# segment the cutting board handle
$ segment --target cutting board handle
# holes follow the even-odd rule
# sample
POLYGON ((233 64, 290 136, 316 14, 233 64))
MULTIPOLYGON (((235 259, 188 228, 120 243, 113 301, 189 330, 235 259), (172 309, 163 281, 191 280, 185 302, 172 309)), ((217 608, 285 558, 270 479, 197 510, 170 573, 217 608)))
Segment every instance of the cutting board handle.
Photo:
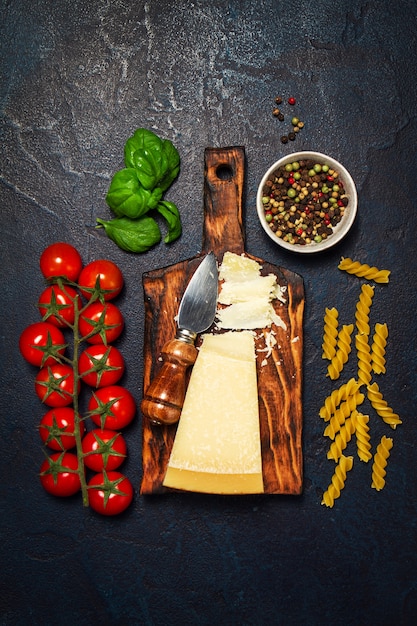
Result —
POLYGON ((244 253, 243 202, 245 167, 245 152, 243 147, 228 147, 226 148, 206 148, 204 154, 205 173, 204 178, 204 216, 203 239, 203 253, 213 251, 220 262, 226 250, 238 254, 244 253))

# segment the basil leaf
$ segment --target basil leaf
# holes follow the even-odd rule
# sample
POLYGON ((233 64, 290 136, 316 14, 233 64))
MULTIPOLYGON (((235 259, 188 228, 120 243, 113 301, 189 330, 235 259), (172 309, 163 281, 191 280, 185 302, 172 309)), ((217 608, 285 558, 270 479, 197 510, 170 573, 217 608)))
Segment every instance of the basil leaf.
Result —
POLYGON ((164 243, 169 243, 179 238, 181 234, 182 230, 180 215, 178 209, 174 203, 167 201, 162 201, 156 206, 157 210, 166 220, 168 224, 168 232, 164 239, 164 243))
POLYGON ((160 151, 151 151, 144 149, 137 149, 132 156, 138 179, 143 187, 150 190, 157 186, 160 180, 163 176, 164 169, 162 157, 160 151))
POLYGON ((172 142, 168 140, 164 140, 162 149, 163 157, 166 163, 165 170, 159 182, 159 186, 165 191, 167 190, 178 175, 180 170, 180 157, 178 152, 172 142))
POLYGON ((106 198, 107 203, 117 217, 126 216, 132 218, 137 218, 142 216, 150 209, 154 209, 162 197, 162 191, 159 187, 152 192, 143 188, 138 179, 136 170, 132 168, 125 168, 114 175, 109 188, 106 198))
POLYGON ((154 133, 144 128, 140 128, 135 131, 134 135, 127 140, 124 149, 125 167, 136 167, 134 155, 137 150, 147 150, 154 153, 162 151, 162 140, 154 133))
POLYGON ((117 244, 122 249, 129 252, 140 253, 147 251, 161 240, 161 233, 158 225, 154 219, 148 216, 145 216, 138 219, 133 220, 127 217, 122 217, 107 221, 97 218, 98 228, 104 227, 107 236, 117 244))

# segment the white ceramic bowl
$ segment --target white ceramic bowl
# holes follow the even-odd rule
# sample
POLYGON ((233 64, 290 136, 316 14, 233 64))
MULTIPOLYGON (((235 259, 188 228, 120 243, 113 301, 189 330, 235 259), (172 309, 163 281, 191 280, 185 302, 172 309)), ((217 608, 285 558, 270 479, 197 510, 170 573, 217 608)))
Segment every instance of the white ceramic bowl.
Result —
POLYGON ((353 180, 346 168, 333 158, 318 152, 304 151, 290 154, 280 159, 269 168, 263 177, 259 186, 257 194, 257 210, 260 222, 263 228, 268 235, 275 243, 288 250, 299 253, 315 253, 323 251, 335 245, 344 238, 354 223, 357 211, 357 191, 353 180), (263 190, 266 182, 275 171, 280 167, 301 160, 311 160, 322 165, 326 164, 332 169, 338 172, 339 178, 343 183, 344 187, 344 193, 348 198, 349 201, 342 218, 338 224, 333 227, 333 233, 319 243, 313 242, 306 244, 289 243, 276 235, 271 228, 266 218, 262 197, 264 196, 263 190))

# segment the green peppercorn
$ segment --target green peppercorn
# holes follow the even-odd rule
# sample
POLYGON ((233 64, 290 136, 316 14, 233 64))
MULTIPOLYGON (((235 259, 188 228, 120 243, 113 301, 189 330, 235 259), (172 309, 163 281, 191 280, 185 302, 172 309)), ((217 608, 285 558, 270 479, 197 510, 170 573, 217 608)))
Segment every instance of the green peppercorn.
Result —
POLYGON ((293 117, 291 120, 291 124, 294 126, 295 126, 299 123, 299 119, 297 117, 293 117))
POLYGON ((292 188, 289 188, 287 192, 287 194, 289 198, 295 198, 297 194, 296 190, 292 188))
POLYGON ((293 164, 291 163, 287 163, 285 166, 285 170, 288 172, 292 172, 293 170, 293 164))
POLYGON ((313 168, 315 173, 320 173, 322 170, 322 165, 317 163, 316 163, 313 168))

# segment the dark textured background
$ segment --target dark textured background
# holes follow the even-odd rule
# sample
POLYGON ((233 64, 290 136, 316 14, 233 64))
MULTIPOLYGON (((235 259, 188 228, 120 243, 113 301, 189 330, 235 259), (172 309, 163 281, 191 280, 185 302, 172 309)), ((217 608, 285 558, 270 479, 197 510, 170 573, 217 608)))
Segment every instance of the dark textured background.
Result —
MULTIPOLYGON (((337 0, 284 2, 269 0, 154 1, 104 0, 1 0, 1 303, 2 450, 1 455, 1 624, 19 626, 28 624, 205 625, 415 624, 417 605, 416 499, 416 388, 415 320, 417 123, 416 118, 416 1, 337 0), (82 507, 78 498, 63 502, 45 495, 36 477, 43 457, 36 428, 43 411, 33 392, 34 371, 20 356, 16 343, 24 326, 38 319, 35 303, 44 285, 37 263, 43 248, 59 239, 77 245, 85 262, 102 257, 113 259, 124 272, 126 287, 119 303, 126 318, 126 330, 120 344, 128 366, 124 382, 140 403, 142 389, 143 301, 141 273, 194 256, 201 247, 204 148, 243 145, 246 150, 246 248, 250 253, 301 273, 306 286, 304 418, 305 487, 302 497, 226 498, 192 495, 137 498, 128 513, 117 519, 100 518, 82 507), (357 460, 342 496, 331 510, 319 504, 333 472, 318 410, 333 386, 326 377, 321 345, 324 306, 338 306, 342 323, 351 323, 361 282, 336 270, 342 254, 392 270, 391 284, 376 286, 371 321, 387 321, 390 330, 386 375, 378 380, 385 397, 403 419, 403 425, 393 432, 371 411, 372 436, 392 435, 394 440, 385 489, 379 493, 370 488, 370 467, 357 460), (261 230, 256 218, 255 195, 263 171, 280 156, 301 148, 326 152, 345 164, 358 184, 359 216, 349 237, 331 252, 307 258, 280 251, 261 230), (181 174, 166 196, 180 207, 185 232, 170 248, 162 243, 143 256, 125 254, 94 228, 96 217, 111 217, 104 199, 112 174, 122 166, 123 144, 139 125, 171 139, 181 153, 181 174), (271 114, 275 95, 298 98, 297 112, 306 125, 293 144, 281 145, 282 126, 271 114)), ((141 417, 126 432, 129 450, 126 472, 138 488, 141 475, 141 417)))

